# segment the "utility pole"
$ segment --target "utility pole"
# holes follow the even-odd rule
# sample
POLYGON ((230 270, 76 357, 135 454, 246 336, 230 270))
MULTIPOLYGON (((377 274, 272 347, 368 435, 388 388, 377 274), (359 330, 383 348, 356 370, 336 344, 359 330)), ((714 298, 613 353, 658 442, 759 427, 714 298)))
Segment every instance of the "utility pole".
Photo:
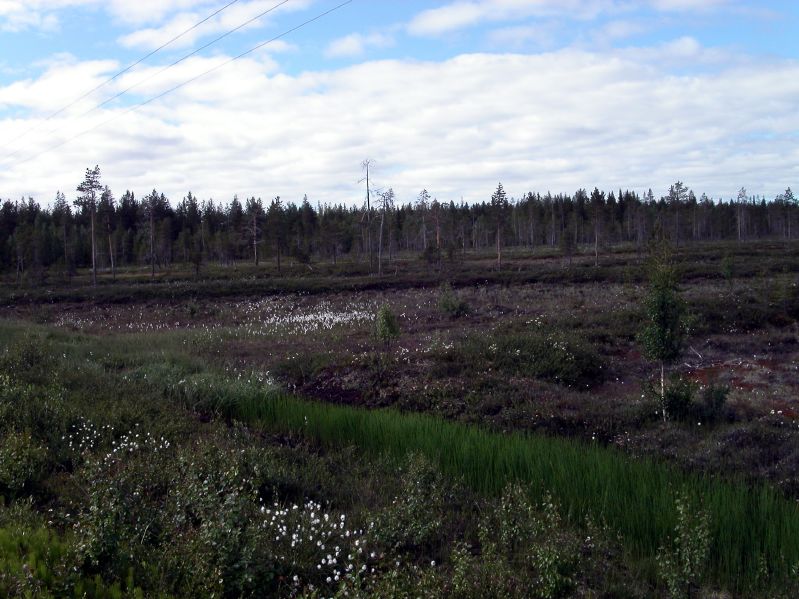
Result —
POLYGON ((371 238, 371 215, 370 194, 369 173, 370 167, 374 164, 373 160, 367 158, 363 161, 361 166, 366 172, 366 204, 367 210, 366 214, 367 230, 367 248, 369 259, 369 264, 370 274, 373 272, 373 256, 371 238))

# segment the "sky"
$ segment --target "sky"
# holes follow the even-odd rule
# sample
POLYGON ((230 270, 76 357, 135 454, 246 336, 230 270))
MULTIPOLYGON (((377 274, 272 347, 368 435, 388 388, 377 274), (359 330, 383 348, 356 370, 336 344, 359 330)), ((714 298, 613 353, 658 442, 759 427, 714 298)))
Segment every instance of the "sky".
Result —
POLYGON ((440 201, 486 201, 500 181, 511 197, 533 192, 571 193, 580 188, 651 190, 659 197, 676 181, 713 198, 734 198, 741 187, 770 199, 799 181, 799 4, 793 0, 400 0, 161 0, 0 0, 0 199, 28 198, 49 205, 60 189, 72 200, 86 168, 100 165, 103 180, 119 198, 128 188, 140 196, 156 188, 175 203, 188 193, 226 203, 235 196, 331 204, 364 202, 363 160, 373 161, 370 179, 376 190, 393 188, 400 202, 412 201, 423 188, 440 201))

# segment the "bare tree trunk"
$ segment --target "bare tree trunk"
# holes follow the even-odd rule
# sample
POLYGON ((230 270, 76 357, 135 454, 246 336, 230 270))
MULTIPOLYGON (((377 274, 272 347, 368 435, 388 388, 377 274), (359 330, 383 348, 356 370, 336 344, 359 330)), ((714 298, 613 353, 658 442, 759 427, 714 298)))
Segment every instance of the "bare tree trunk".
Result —
POLYGON ((598 226, 595 226, 594 232, 595 234, 595 242, 594 246, 595 260, 595 267, 598 267, 598 226))
POLYGON ((367 161, 366 168, 367 203, 367 250, 368 252, 370 275, 373 269, 373 254, 371 240, 371 218, 370 195, 369 172, 369 165, 367 161))
POLYGON ((253 231, 253 243, 254 259, 254 263, 256 267, 259 265, 259 260, 257 248, 258 239, 257 230, 257 224, 256 213, 253 209, 253 221, 252 225, 253 231))
POLYGON ((67 233, 66 220, 62 224, 63 229, 64 251, 65 268, 67 276, 69 282, 71 282, 71 270, 68 253, 67 233))
POLYGON ((737 226, 738 242, 742 241, 742 219, 743 211, 741 205, 739 201, 737 208, 737 213, 738 217, 737 222, 737 226))
POLYGON ((112 239, 111 231, 109 225, 108 232, 109 255, 112 274, 112 281, 115 282, 115 262, 113 246, 112 239))
POLYGON ((496 239, 497 261, 497 269, 501 271, 501 230, 499 226, 497 228, 496 239))
POLYGON ((661 370, 660 380, 661 382, 661 405, 664 423, 667 419, 667 414, 665 402, 665 365, 662 360, 660 364, 661 370))
POLYGON ((96 256, 96 248, 95 225, 95 209, 93 206, 90 212, 91 228, 91 240, 92 262, 92 283, 95 287, 97 285, 96 256))
POLYGON ((152 203, 151 201, 150 212, 150 252, 151 274, 151 279, 154 279, 155 269, 154 237, 154 216, 152 203))
POLYGON ((21 250, 19 246, 19 241, 17 244, 17 257, 16 282, 18 283, 20 282, 22 273, 24 269, 24 265, 21 250))
POLYGON ((383 233, 385 214, 385 205, 383 211, 381 212, 380 229, 379 234, 378 257, 378 276, 382 276, 382 257, 383 237, 383 233))

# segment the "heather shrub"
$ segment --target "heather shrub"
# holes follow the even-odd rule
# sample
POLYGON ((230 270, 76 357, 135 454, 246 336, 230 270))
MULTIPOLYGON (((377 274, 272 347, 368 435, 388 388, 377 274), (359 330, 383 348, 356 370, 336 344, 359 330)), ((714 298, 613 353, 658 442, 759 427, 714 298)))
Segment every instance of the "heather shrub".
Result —
POLYGON ((677 521, 673 535, 666 544, 661 547, 657 556, 658 570, 673 598, 689 597, 697 588, 704 575, 710 551, 711 540, 708 514, 691 502, 687 495, 682 494, 676 499, 677 521))
POLYGON ((467 316, 470 310, 468 303, 457 295, 449 283, 445 283, 440 287, 438 301, 438 308, 440 312, 449 317, 454 319, 467 316))
POLYGON ((402 476, 403 482, 401 492, 388 507, 375 516, 374 538, 383 546, 393 551, 402 551, 415 552, 422 548, 428 548, 434 544, 444 524, 443 519, 444 508, 448 503, 450 488, 441 474, 423 455, 413 455, 409 459, 402 476))
POLYGON ((29 433, 19 433, 13 432, 1 438, 0 447, 0 495, 13 498, 32 488, 40 480, 44 473, 47 461, 47 454, 46 449, 38 445, 31 437, 29 433))

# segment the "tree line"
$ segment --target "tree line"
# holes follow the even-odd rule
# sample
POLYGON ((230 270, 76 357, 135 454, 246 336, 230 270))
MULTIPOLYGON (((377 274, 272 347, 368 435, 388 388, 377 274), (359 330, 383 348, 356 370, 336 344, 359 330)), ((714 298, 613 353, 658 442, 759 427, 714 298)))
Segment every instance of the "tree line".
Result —
POLYGON ((114 278, 118 266, 148 266, 153 274, 176 263, 192 264, 198 273, 203 263, 233 264, 242 261, 272 260, 280 272, 287 257, 304 265, 313 261, 337 262, 342 256, 368 261, 373 272, 379 273, 402 252, 415 252, 432 261, 472 250, 494 250, 500 267, 503 247, 555 246, 570 256, 578 246, 590 246, 596 260, 604 247, 625 242, 643 248, 656 231, 664 233, 676 244, 717 240, 795 239, 799 237, 799 203, 790 188, 773 199, 748 195, 743 187, 734 200, 714 200, 703 194, 699 197, 679 180, 665 194, 657 198, 651 190, 643 195, 627 190, 577 190, 573 195, 530 192, 518 198, 509 198, 501 184, 482 203, 441 202, 424 189, 411 201, 399 203, 392 189, 376 191, 367 188, 367 201, 362 205, 312 205, 307 196, 300 203, 284 202, 279 196, 266 201, 254 197, 223 202, 201 200, 190 192, 174 204, 157 189, 139 198, 129 190, 117 198, 108 186, 102 184, 100 167, 88 168, 71 201, 59 190, 51 206, 42 206, 31 198, 4 202, 0 208, 0 271, 15 272, 18 278, 50 268, 60 268, 70 275, 80 267, 91 267, 95 282, 98 269, 109 271, 114 278))

